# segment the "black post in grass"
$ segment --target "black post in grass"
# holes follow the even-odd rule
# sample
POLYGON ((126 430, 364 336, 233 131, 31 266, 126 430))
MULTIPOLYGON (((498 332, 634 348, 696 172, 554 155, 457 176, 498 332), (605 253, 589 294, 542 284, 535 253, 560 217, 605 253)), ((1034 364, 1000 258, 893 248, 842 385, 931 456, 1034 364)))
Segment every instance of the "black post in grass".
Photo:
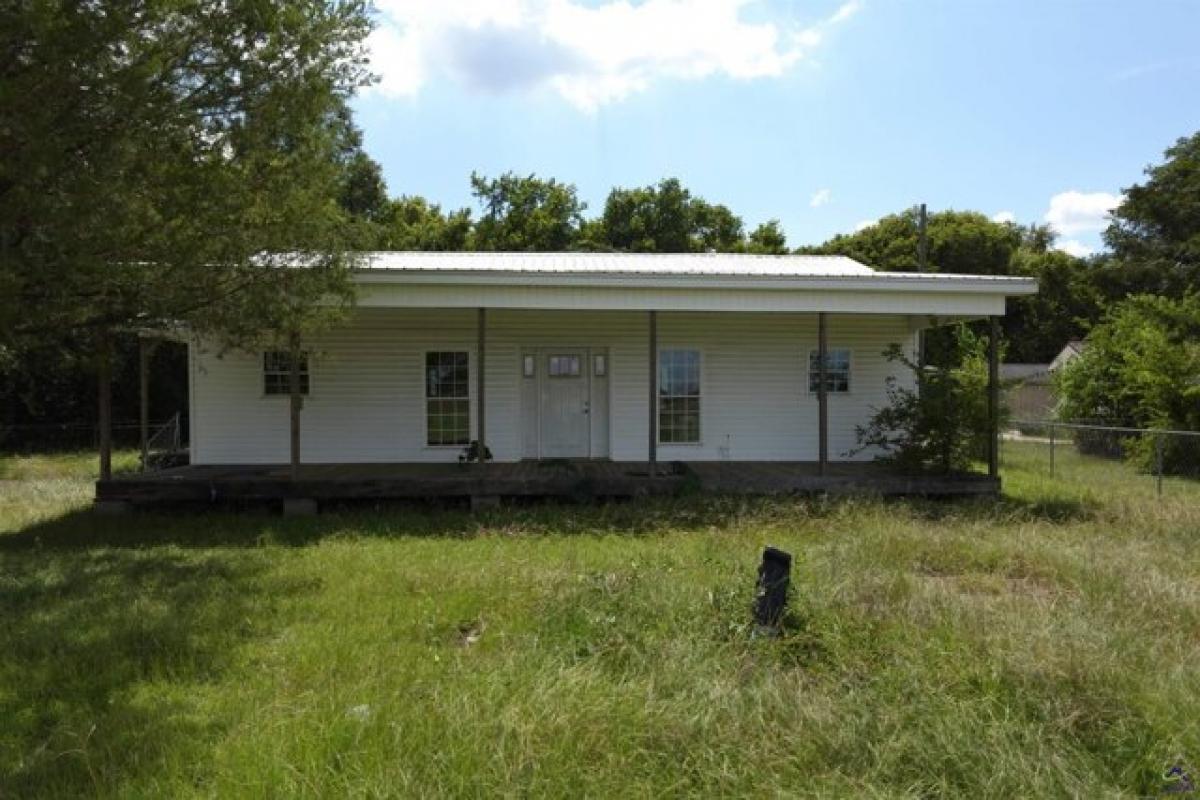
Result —
POLYGON ((755 620, 761 632, 777 633, 786 605, 789 586, 792 557, 789 553, 773 547, 766 547, 763 552, 762 561, 759 568, 754 609, 755 620))

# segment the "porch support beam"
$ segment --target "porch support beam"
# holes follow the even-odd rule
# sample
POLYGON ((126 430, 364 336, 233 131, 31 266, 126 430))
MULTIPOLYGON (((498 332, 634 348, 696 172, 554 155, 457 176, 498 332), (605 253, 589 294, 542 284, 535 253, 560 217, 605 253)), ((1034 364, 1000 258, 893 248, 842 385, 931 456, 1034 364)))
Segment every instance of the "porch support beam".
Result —
POLYGON ((486 410, 485 406, 486 366, 486 309, 481 307, 477 310, 477 392, 477 424, 478 460, 481 465, 486 463, 486 410))
POLYGON ((109 481, 112 477, 112 347, 111 332, 106 328, 102 328, 98 335, 97 363, 99 477, 100 481, 109 481))
POLYGON ((988 396, 987 400, 988 418, 988 475, 994 478, 999 476, 999 433, 1000 400, 999 357, 1000 319, 996 316, 990 316, 989 321, 988 352, 988 396))
POLYGON ((826 475, 828 467, 828 403, 827 380, 828 344, 827 315, 822 311, 818 316, 818 389, 817 393, 818 405, 818 471, 821 476, 826 475))
POLYGON ((301 341, 299 331, 294 329, 289 335, 289 406, 290 428, 290 476, 292 481, 298 481, 300 476, 300 414, 302 406, 301 377, 300 365, 301 361, 301 341))
POLYGON ((141 470, 145 472, 148 468, 149 420, 149 363, 153 347, 153 343, 146 336, 140 336, 138 340, 139 360, 139 421, 141 464, 141 470))
POLYGON ((657 424, 658 376, 657 312, 651 309, 648 313, 648 362, 649 366, 648 381, 648 455, 649 473, 651 477, 655 477, 657 473, 657 439, 658 435, 657 424))

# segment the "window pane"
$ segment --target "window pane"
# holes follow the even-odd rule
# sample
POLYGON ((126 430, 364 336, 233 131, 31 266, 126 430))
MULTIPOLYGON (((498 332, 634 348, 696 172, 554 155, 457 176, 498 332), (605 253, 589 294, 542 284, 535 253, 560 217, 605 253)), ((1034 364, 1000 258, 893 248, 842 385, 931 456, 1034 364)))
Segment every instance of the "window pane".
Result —
MULTIPOLYGON (((265 395, 283 395, 290 394, 290 381, 291 359, 289 351, 266 351, 263 355, 263 391, 265 395)), ((306 396, 309 392, 309 377, 307 353, 301 351, 299 364, 300 382, 300 393, 306 396)))
POLYGON ((659 441, 665 443, 698 443, 700 439, 700 352, 695 350, 673 349, 661 351, 659 371, 659 441))
MULTIPOLYGON (((848 393, 850 388, 851 350, 843 348, 827 350, 826 369, 826 391, 832 393, 848 393)), ((809 352, 809 365, 808 382, 809 392, 817 394, 819 385, 819 354, 815 349, 809 352)))
POLYGON ((462 351, 441 351, 426 353, 427 444, 432 446, 467 445, 470 437, 469 368, 469 354, 462 351))
POLYGON ((581 360, 579 356, 575 355, 550 355, 548 362, 548 372, 551 377, 576 377, 581 375, 581 360))

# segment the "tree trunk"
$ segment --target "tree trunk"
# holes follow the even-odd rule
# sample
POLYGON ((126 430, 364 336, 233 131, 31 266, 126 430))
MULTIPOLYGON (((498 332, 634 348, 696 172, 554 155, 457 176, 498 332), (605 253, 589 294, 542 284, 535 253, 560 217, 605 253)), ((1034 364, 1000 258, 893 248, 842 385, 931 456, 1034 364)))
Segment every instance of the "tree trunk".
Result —
POLYGON ((99 479, 103 481, 111 480, 112 476, 112 347, 111 334, 106 328, 99 332, 97 345, 98 419, 99 479))
POLYGON ((291 479, 296 482, 299 478, 300 464, 300 413, 302 405, 300 364, 301 354, 299 332, 293 332, 290 336, 290 373, 289 378, 290 400, 289 406, 290 412, 290 453, 291 479))

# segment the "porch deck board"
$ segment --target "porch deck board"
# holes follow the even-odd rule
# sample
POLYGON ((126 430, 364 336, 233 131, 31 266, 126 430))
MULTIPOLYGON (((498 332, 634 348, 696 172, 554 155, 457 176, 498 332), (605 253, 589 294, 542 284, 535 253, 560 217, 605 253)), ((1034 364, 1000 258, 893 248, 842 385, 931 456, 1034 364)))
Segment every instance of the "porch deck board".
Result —
POLYGON ((96 499, 149 505, 187 502, 274 501, 286 498, 308 498, 320 501, 471 497, 622 497, 675 493, 689 483, 705 492, 748 494, 815 493, 839 494, 860 493, 891 495, 983 495, 999 493, 1000 480, 972 472, 945 476, 898 474, 877 463, 832 463, 823 476, 815 462, 690 462, 678 471, 665 464, 658 464, 659 476, 651 478, 648 462, 574 461, 524 461, 482 466, 438 463, 306 464, 300 467, 298 480, 292 481, 289 465, 196 465, 119 476, 96 484, 96 499))

